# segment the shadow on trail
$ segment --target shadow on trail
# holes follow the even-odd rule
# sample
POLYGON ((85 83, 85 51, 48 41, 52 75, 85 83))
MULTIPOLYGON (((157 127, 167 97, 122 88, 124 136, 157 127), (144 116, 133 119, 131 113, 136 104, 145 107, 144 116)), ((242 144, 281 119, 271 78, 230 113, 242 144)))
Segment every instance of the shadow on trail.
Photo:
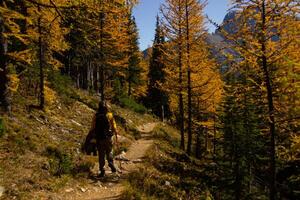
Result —
POLYGON ((93 200, 114 200, 121 199, 122 195, 117 195, 110 197, 98 198, 90 199, 93 200))
POLYGON ((89 176, 89 180, 93 181, 93 183, 95 183, 100 182, 104 184, 111 183, 116 184, 121 182, 125 179, 126 179, 127 176, 124 174, 119 173, 117 176, 117 174, 115 175, 110 174, 105 176, 106 177, 98 177, 97 175, 93 175, 89 176))

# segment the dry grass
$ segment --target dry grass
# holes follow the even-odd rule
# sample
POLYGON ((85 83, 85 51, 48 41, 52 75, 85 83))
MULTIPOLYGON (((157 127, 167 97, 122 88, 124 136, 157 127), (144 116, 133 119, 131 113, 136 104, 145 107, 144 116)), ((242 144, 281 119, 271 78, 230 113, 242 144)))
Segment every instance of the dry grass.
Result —
POLYGON ((202 161, 186 156, 185 152, 179 149, 180 133, 175 129, 165 124, 160 124, 152 133, 155 140, 155 145, 147 153, 147 160, 146 164, 130 175, 126 186, 126 190, 123 196, 124 200, 130 200, 132 196, 142 200, 150 199, 193 199, 197 200, 201 199, 205 199, 206 186, 202 182, 205 175, 201 169, 202 161))
MULTIPOLYGON (((5 199, 48 199, 56 193, 69 185, 85 184, 89 175, 88 169, 97 161, 96 157, 83 156, 80 151, 82 143, 90 127, 94 112, 93 108, 97 107, 98 97, 83 91, 77 91, 76 98, 72 100, 66 101, 57 96, 55 101, 47 105, 45 111, 35 110, 37 109, 28 110, 28 104, 35 101, 31 98, 25 98, 20 95, 14 97, 12 117, 3 116, 3 120, 5 125, 5 132, 0 139, 0 185, 6 188, 5 199), (47 148, 56 149, 60 154, 62 159, 46 153, 47 148), (53 169, 59 167, 63 168, 61 173, 53 173, 53 169)), ((123 108, 113 105, 113 113, 127 120, 127 128, 123 127, 119 124, 120 132, 124 140, 121 141, 122 150, 126 150, 134 138, 134 131, 136 127, 146 122, 153 121, 152 116, 138 114, 123 108)))

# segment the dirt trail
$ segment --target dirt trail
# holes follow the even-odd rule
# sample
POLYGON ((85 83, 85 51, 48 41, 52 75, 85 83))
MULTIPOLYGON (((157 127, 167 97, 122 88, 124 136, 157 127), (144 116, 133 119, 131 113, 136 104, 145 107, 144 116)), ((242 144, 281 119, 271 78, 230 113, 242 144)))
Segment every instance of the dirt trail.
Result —
MULTIPOLYGON (((121 167, 121 173, 116 174, 112 174, 108 168, 107 171, 107 175, 105 178, 101 179, 90 180, 88 187, 80 187, 67 189, 61 199, 74 200, 113 200, 120 199, 121 195, 124 190, 122 183, 126 178, 127 174, 131 172, 142 162, 146 152, 154 142, 149 138, 149 134, 155 127, 158 123, 148 123, 136 128, 142 133, 142 138, 134 142, 130 147, 128 151, 125 156, 130 161, 115 161, 115 163, 120 170, 121 167)), ((97 167, 94 169, 97 170, 97 167)))

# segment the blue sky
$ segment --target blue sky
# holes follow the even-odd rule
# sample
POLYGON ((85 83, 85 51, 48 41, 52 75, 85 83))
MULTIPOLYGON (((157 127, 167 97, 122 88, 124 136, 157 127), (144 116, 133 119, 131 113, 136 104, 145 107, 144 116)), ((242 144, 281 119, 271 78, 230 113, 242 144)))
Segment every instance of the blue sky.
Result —
MULTIPOLYGON (((134 9, 134 15, 136 19, 139 30, 140 36, 140 46, 141 50, 145 49, 149 46, 151 46, 154 36, 156 16, 159 11, 160 4, 164 2, 164 0, 140 0, 140 4, 134 9)), ((205 10, 205 14, 206 14, 217 23, 221 23, 225 15, 228 8, 229 2, 228 0, 208 0, 208 4, 205 10)), ((208 24, 207 27, 209 29, 209 33, 214 31, 214 27, 213 26, 208 24)))

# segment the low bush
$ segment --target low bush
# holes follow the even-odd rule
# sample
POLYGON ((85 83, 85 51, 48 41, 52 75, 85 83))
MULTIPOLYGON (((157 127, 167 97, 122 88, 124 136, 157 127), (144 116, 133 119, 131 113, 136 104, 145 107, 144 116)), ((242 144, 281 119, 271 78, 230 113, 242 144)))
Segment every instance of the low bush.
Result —
POLYGON ((133 188, 131 185, 127 184, 125 192, 122 195, 122 199, 125 200, 141 200, 143 199, 141 193, 133 188))
POLYGON ((147 109, 142 105, 138 103, 133 99, 125 95, 122 96, 118 98, 118 102, 120 105, 120 106, 131 109, 136 112, 139 113, 143 114, 147 112, 147 109))
POLYGON ((51 87, 60 95, 63 100, 67 103, 75 99, 76 100, 80 99, 80 97, 72 86, 73 86, 73 82, 71 78, 69 76, 65 76, 63 75, 59 72, 55 72, 51 74, 50 74, 48 78, 51 84, 51 87))
POLYGON ((58 148, 49 146, 49 147, 46 148, 46 152, 45 153, 48 158, 49 156, 49 162, 50 168, 49 170, 52 175, 56 176, 60 176, 64 174, 71 174, 71 171, 72 173, 74 167, 73 166, 72 158, 68 154, 64 153, 60 150, 58 148))
POLYGON ((84 159, 80 159, 75 165, 75 166, 72 171, 72 173, 74 176, 81 175, 85 175, 90 173, 91 168, 93 168, 94 164, 94 162, 90 160, 84 159))

